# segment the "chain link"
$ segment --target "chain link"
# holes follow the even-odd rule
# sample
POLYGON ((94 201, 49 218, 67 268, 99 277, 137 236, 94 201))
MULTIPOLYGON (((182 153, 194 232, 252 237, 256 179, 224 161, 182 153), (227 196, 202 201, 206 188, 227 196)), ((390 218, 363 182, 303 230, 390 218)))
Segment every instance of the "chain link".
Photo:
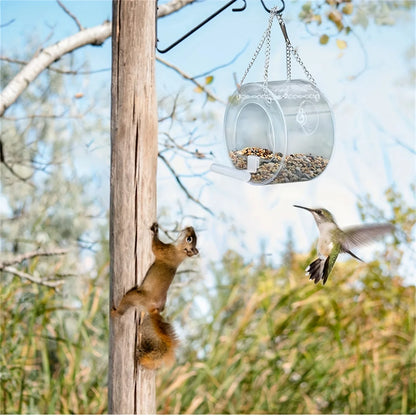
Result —
POLYGON ((269 70, 271 50, 271 32, 274 16, 276 18, 284 32, 286 47, 286 64, 287 80, 291 80, 291 55, 293 55, 298 63, 300 65, 309 81, 314 85, 316 85, 315 80, 306 67, 296 50, 291 43, 287 35, 283 19, 281 13, 277 12, 279 8, 275 7, 270 10, 270 15, 267 28, 264 33, 246 70, 244 73, 240 82, 240 86, 242 85, 248 73, 252 67, 266 41, 265 58, 265 63, 263 85, 264 94, 268 96, 267 91, 269 75, 269 70))
MULTIPOLYGON (((316 85, 315 79, 313 77, 307 69, 305 65, 296 50, 291 43, 288 37, 286 37, 286 57, 287 75, 287 79, 291 81, 291 54, 294 56, 299 65, 300 65, 309 81, 314 85, 316 85)), ((284 22, 281 14, 277 14, 276 17, 280 25, 284 27, 284 22)))
POLYGON ((263 46, 265 41, 267 40, 266 49, 266 58, 265 67, 264 82, 267 86, 268 78, 268 68, 270 60, 270 46, 271 30, 274 16, 271 12, 270 14, 268 26, 261 39, 251 60, 240 82, 240 86, 242 85, 247 75, 254 63, 263 46))
POLYGON ((287 80, 291 80, 291 55, 290 48, 287 42, 286 44, 286 64, 287 80))

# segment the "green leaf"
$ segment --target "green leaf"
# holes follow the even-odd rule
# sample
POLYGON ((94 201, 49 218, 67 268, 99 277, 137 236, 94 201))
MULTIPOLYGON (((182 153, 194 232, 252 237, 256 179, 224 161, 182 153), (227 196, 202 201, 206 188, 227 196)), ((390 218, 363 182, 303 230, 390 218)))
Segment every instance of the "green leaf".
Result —
POLYGON ((322 45, 326 45, 329 41, 329 36, 326 34, 324 34, 320 37, 319 42, 322 45))
POLYGON ((212 83, 214 78, 212 75, 211 76, 207 76, 205 79, 205 84, 208 85, 212 83))

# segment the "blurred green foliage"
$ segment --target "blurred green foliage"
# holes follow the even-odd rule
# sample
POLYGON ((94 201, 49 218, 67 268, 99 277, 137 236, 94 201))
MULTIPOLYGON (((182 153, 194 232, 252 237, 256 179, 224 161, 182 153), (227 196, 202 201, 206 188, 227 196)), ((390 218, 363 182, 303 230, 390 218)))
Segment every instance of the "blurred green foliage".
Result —
POLYGON ((354 32, 357 27, 365 29, 373 22, 377 25, 394 25, 399 16, 409 11, 415 5, 414 1, 407 0, 395 1, 386 0, 372 1, 340 0, 316 0, 303 2, 298 18, 308 26, 309 34, 319 37, 319 43, 322 45, 327 45, 331 38, 335 37, 337 47, 344 50, 347 46, 347 40, 350 33, 354 32))
MULTIPOLYGON (((404 283, 397 260, 409 255, 409 248, 414 239, 416 209, 407 206, 396 191, 388 190, 387 195, 398 231, 375 255, 375 259, 366 265, 352 260, 337 263, 326 286, 315 285, 304 276, 304 269, 317 253, 306 256, 294 252, 290 240, 279 267, 267 262, 263 256, 257 262, 248 262, 236 252, 228 251, 220 263, 212 265, 213 283, 200 279, 184 286, 189 278, 184 273, 177 276, 178 287, 173 287, 170 296, 168 312, 182 338, 175 367, 162 369, 157 376, 158 412, 163 413, 259 413, 393 413, 416 413, 415 382, 415 286, 404 283)), ((81 292, 73 293, 68 286, 63 292, 4 276, 1 288, 0 382, 1 413, 105 413, 107 409, 108 295, 108 254, 100 253, 100 266, 94 278, 82 277, 81 292)), ((364 219, 378 218, 385 213, 364 199, 360 209, 364 219)))
POLYGON ((172 371, 166 371, 159 385, 162 413, 354 413, 415 413, 415 367, 414 310, 415 286, 404 286, 401 278, 384 272, 379 261, 363 266, 352 262, 338 264, 326 287, 313 285, 304 275, 304 267, 310 259, 295 254, 289 266, 276 269, 246 263, 237 253, 230 252, 224 257, 223 265, 216 270, 217 288, 210 300, 214 315, 200 324, 199 347, 185 352, 181 364, 172 371))
MULTIPOLYGON (((261 257, 257 263, 245 261, 238 253, 230 251, 224 257, 221 265, 214 266, 215 283, 211 290, 204 289, 204 298, 208 303, 205 317, 194 323, 200 330, 193 330, 194 336, 184 341, 178 365, 173 370, 165 370, 159 380, 159 409, 161 413, 230 413, 241 414, 258 413, 292 414, 325 413, 347 414, 378 413, 415 413, 416 350, 415 345, 415 285, 403 284, 403 261, 412 263, 410 281, 414 282, 414 253, 411 246, 415 241, 416 209, 406 204, 401 195, 391 188, 385 193, 390 209, 386 214, 366 198, 358 205, 363 219, 368 222, 392 218, 397 228, 395 235, 374 254, 376 259, 366 265, 353 260, 337 263, 326 286, 315 285, 304 276, 304 269, 317 253, 306 256, 294 253, 289 240, 282 264, 278 267, 268 263, 261 257)), ((189 328, 192 324, 192 316, 183 320, 189 328)))
POLYGON ((82 294, 68 293, 64 296, 53 289, 29 283, 23 283, 17 278, 9 279, 8 276, 2 275, 1 297, 0 370, 0 393, 1 401, 0 412, 4 414, 85 414, 102 413, 106 412, 107 394, 108 334, 108 300, 107 267, 103 267, 95 279, 84 278, 82 294), (69 303, 74 307, 63 306, 69 303))

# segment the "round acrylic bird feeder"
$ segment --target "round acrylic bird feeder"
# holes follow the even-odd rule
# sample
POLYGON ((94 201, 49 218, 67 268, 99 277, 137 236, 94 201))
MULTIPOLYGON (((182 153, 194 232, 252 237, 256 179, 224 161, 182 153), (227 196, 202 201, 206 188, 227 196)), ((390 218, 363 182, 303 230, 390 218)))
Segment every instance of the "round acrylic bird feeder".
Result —
POLYGON ((212 164, 211 170, 251 183, 262 185, 306 181, 314 179, 324 171, 332 154, 334 139, 334 125, 331 111, 326 99, 317 87, 314 79, 305 66, 297 52, 290 42, 280 10, 273 8, 270 13, 268 26, 242 79, 239 87, 231 97, 226 109, 224 123, 226 144, 233 167, 212 164), (269 81, 270 45, 271 29, 275 17, 278 21, 286 43, 286 58, 287 80, 277 81, 269 81), (248 83, 244 84, 244 80, 264 44, 266 44, 266 55, 263 82, 248 83), (292 54, 302 68, 308 80, 291 80, 291 58, 292 54))
POLYGON ((334 144, 334 128, 332 116, 327 100, 315 85, 306 80, 268 81, 266 92, 264 83, 246 83, 233 94, 226 109, 224 122, 226 143, 232 164, 241 173, 234 175, 255 184, 272 184, 294 182, 311 180, 321 174, 328 164, 334 144))

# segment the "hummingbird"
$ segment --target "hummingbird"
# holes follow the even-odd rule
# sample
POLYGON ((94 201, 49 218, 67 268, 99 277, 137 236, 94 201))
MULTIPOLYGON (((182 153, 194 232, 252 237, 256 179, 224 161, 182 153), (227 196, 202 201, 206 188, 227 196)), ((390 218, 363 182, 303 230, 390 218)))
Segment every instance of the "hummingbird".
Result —
POLYGON ((343 230, 338 227, 332 214, 327 210, 323 208, 312 209, 298 205, 293 205, 295 207, 307 210, 313 215, 320 233, 317 248, 319 257, 310 264, 306 269, 306 274, 316 285, 322 278, 323 284, 325 284, 339 254, 342 253, 347 253, 359 261, 363 261, 350 250, 355 247, 366 244, 394 230, 394 226, 390 223, 372 224, 350 227, 343 230))

